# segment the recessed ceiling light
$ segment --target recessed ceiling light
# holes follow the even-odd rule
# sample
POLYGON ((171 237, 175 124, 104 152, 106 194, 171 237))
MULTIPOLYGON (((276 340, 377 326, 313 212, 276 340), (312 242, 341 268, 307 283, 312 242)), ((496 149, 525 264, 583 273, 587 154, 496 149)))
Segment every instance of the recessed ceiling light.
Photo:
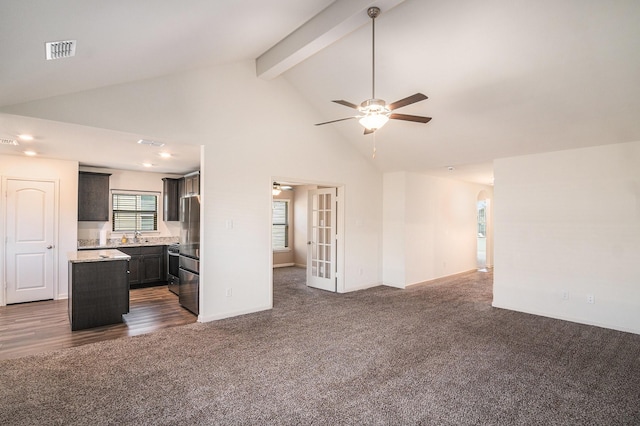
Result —
POLYGON ((158 155, 160 155, 160 157, 165 158, 170 158, 173 156, 170 153, 166 152, 162 152, 158 155))
POLYGON ((451 172, 455 170, 455 167, 451 166, 449 166, 448 165, 447 170, 451 172))
POLYGON ((147 162, 141 164, 144 165, 142 166, 149 168, 149 167, 153 167, 155 165, 151 163, 145 163, 147 162))
POLYGON ((18 138, 25 141, 31 141, 35 138, 31 135, 27 134, 22 134, 18 135, 18 138))
POLYGON ((23 152, 25 153, 24 154, 28 156, 34 156, 38 154, 34 151, 28 150, 23 152))

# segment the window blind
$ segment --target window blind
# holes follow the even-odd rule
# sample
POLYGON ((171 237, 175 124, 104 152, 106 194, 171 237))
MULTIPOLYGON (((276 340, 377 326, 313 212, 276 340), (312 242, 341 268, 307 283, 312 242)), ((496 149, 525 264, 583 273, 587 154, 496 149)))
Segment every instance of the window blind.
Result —
POLYGON ((273 211, 272 218, 273 216, 272 231, 272 249, 284 249, 289 247, 288 228, 289 228, 288 215, 288 200, 273 200, 273 211))
POLYGON ((122 194, 114 193, 112 196, 112 208, 113 212, 112 227, 112 231, 156 231, 158 214, 157 210, 158 200, 158 196, 150 194, 122 194))

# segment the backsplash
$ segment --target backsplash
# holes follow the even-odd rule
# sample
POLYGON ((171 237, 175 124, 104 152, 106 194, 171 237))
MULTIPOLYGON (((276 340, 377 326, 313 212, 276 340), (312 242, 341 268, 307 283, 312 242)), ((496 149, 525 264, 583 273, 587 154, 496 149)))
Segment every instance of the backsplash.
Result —
POLYGON ((128 238, 127 243, 122 244, 121 238, 114 238, 108 239, 106 245, 99 245, 99 239, 78 239, 78 248, 86 248, 109 247, 117 247, 125 245, 166 245, 176 243, 179 241, 179 237, 143 237, 136 241, 132 238, 128 238))

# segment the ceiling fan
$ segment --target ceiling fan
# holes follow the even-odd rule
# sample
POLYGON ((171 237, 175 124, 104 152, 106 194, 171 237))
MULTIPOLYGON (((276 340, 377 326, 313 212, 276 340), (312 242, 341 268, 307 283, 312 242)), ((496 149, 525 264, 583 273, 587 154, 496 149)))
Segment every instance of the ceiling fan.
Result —
POLYGON ((426 123, 430 121, 432 117, 427 117, 396 113, 392 111, 411 104, 427 99, 424 94, 418 93, 392 103, 387 105, 384 100, 375 98, 375 19, 380 15, 380 9, 377 7, 370 7, 367 11, 368 16, 372 19, 372 98, 362 102, 359 106, 350 102, 343 100, 333 100, 333 102, 358 110, 359 114, 355 116, 324 122, 315 124, 318 126, 357 118, 362 126, 365 127, 364 134, 366 135, 374 132, 379 129, 390 119, 409 121, 421 123, 426 123))

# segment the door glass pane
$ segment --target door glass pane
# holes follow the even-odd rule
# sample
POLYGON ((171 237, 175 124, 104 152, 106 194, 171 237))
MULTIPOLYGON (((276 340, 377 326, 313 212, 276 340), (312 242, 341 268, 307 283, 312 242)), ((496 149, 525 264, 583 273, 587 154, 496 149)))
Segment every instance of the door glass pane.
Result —
POLYGON ((318 265, 316 261, 313 261, 312 264, 312 276, 317 277, 318 275, 318 265))
POLYGON ((323 210, 324 208, 324 199, 323 195, 318 195, 318 207, 316 207, 320 210, 323 210))

